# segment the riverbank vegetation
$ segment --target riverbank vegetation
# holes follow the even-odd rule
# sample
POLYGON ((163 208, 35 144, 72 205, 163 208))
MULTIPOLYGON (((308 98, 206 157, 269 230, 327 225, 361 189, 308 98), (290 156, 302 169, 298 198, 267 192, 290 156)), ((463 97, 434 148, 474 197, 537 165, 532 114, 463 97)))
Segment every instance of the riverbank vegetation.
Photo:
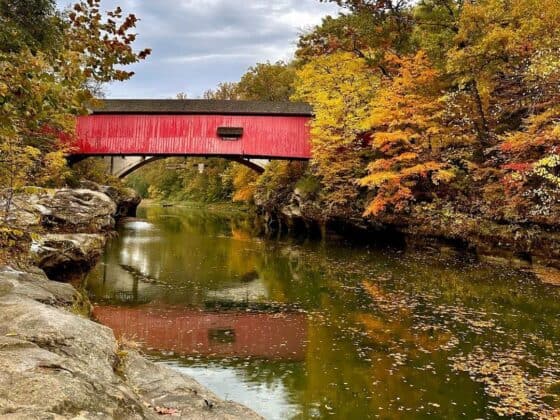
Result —
MULTIPOLYGON (((261 176, 240 164, 212 159, 169 159, 144 167, 127 180, 144 197, 166 201, 239 201, 254 204, 260 211, 298 217, 322 224, 333 220, 368 226, 403 229, 409 233, 442 237, 461 242, 476 237, 479 243, 508 243, 520 254, 553 243, 553 255, 560 255, 553 237, 547 243, 541 234, 557 233, 560 217, 560 101, 559 0, 485 0, 476 2, 460 0, 337 0, 343 12, 299 36, 294 61, 256 64, 236 83, 223 83, 203 95, 208 99, 307 101, 316 113, 311 125, 313 159, 307 165, 300 162, 272 162, 261 176)), ((56 10, 53 0, 38 0, 35 8, 26 2, 2 2, 0 93, 1 142, 0 179, 2 186, 4 214, 8 213, 13 193, 25 185, 56 186, 71 184, 84 175, 96 178, 102 172, 95 164, 83 163, 80 169, 69 169, 63 157, 71 145, 74 116, 84 113, 104 82, 129 79, 133 74, 122 67, 146 58, 150 50, 134 51, 136 16, 126 16, 120 8, 103 16, 97 0, 83 1, 64 13, 56 10)))
POLYGON ((83 0, 64 11, 57 10, 55 0, 31 0, 27 1, 3 0, 0 4, 0 254, 9 253, 9 259, 14 260, 19 252, 17 247, 29 245, 30 233, 18 227, 12 216, 16 196, 30 186, 52 188, 64 186, 76 186, 81 178, 88 173, 88 164, 77 170, 70 169, 65 158, 72 146, 76 115, 87 114, 89 106, 102 95, 101 87, 104 83, 129 79, 134 74, 126 70, 126 66, 145 59, 151 50, 134 51, 136 16, 125 14, 120 7, 105 13, 101 11, 100 0, 83 0))
MULTIPOLYGON (((359 220, 372 224, 422 229, 422 233, 456 239, 475 236, 513 239, 519 230, 534 228, 548 232, 558 230, 560 218, 560 99, 559 0, 505 0, 424 0, 417 2, 403 0, 337 1, 345 11, 337 17, 326 17, 319 26, 299 37, 296 58, 292 63, 258 64, 236 84, 224 84, 206 96, 224 99, 286 99, 310 102, 316 115, 311 125, 313 158, 309 164, 282 162, 271 164, 260 178, 238 167, 218 175, 244 182, 228 183, 226 196, 257 203, 263 210, 276 212, 297 201, 302 217, 314 220, 359 220)), ((518 251, 532 241, 524 237, 518 251)))
POLYGON ((558 2, 485 0, 480 2, 446 0, 442 1, 424 0, 414 5, 403 1, 339 1, 350 12, 336 19, 327 18, 322 25, 299 40, 298 58, 299 62, 293 99, 309 101, 317 115, 312 124, 314 158, 308 174, 317 177, 321 186, 319 197, 330 215, 343 217, 359 212, 368 217, 391 221, 396 217, 412 213, 425 205, 434 210, 484 216, 501 223, 534 223, 551 226, 558 224, 558 146, 560 141, 558 121, 560 61, 558 47, 558 2))

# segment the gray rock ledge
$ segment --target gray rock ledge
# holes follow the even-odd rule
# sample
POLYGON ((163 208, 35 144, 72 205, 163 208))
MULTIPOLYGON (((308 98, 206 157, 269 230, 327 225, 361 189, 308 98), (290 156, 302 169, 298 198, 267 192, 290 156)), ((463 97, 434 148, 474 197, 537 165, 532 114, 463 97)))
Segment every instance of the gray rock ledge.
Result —
POLYGON ((0 267, 0 418, 5 419, 158 419, 167 416, 189 419, 261 419, 259 415, 239 404, 222 400, 193 380, 167 368, 150 362, 134 351, 120 348, 111 330, 78 314, 79 293, 70 285, 52 282, 39 269, 31 269, 27 272, 17 271, 7 267, 0 267))

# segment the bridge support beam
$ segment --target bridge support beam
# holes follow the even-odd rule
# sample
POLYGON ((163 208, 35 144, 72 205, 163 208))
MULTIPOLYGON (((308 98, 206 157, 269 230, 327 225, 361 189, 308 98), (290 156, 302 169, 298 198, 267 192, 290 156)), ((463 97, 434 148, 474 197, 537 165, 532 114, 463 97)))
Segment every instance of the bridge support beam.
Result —
MULTIPOLYGON (((107 166, 109 174, 118 178, 124 178, 144 166, 155 161, 171 157, 197 157, 195 156, 171 156, 164 155, 160 156, 71 156, 67 159, 70 165, 77 163, 86 158, 93 157, 103 158, 107 166)), ((239 157, 223 157, 226 159, 234 161, 244 165, 259 173, 263 173, 270 160, 262 159, 247 159, 239 157)))

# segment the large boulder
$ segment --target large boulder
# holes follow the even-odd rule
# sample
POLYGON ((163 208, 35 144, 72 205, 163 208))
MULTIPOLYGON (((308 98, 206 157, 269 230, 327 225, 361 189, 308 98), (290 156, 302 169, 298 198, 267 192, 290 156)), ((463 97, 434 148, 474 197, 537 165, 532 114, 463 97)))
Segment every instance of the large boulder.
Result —
POLYGON ((31 256, 34 264, 44 270, 50 275, 54 275, 58 272, 63 272, 67 270, 78 271, 83 271, 92 267, 101 255, 106 242, 106 236, 101 234, 48 234, 38 237, 34 240, 31 246, 31 256))
MULTIPOLYGON (((113 217, 116 213, 117 207, 110 197, 98 191, 82 189, 62 189, 52 190, 30 187, 14 195, 10 209, 8 220, 10 226, 26 229, 34 229, 42 227, 52 230, 76 232, 96 232, 109 230, 113 228, 115 223, 113 217)), ((0 197, 0 206, 5 206, 5 199, 0 197)))
POLYGON ((115 217, 117 219, 128 217, 135 217, 137 208, 141 202, 141 198, 134 189, 121 186, 117 187, 97 184, 91 181, 82 181, 81 186, 84 188, 100 192, 105 194, 111 198, 115 202, 117 207, 115 217))
POLYGON ((44 196, 39 199, 37 208, 40 212, 42 217, 42 223, 45 227, 75 232, 95 232, 112 229, 114 226, 114 221, 113 217, 116 212, 116 205, 107 195, 97 191, 82 189, 62 189, 54 191, 54 194, 44 196))
POLYGON ((75 418, 92 419, 160 419, 162 414, 172 414, 185 419, 256 419, 261 418, 250 410, 235 403, 221 400, 194 381, 164 367, 155 365, 136 353, 119 347, 110 329, 73 313, 77 293, 70 285, 51 282, 39 271, 28 273, 0 267, 0 418, 27 419, 75 418))

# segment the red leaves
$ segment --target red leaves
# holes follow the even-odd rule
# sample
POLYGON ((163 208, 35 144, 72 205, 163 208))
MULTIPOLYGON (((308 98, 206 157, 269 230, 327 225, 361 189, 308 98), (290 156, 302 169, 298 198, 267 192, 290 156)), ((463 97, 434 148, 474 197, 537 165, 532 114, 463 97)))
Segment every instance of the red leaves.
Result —
POLYGON ((509 163, 511 164, 504 165, 502 168, 505 170, 510 170, 520 172, 526 172, 530 171, 533 167, 533 163, 509 163))

